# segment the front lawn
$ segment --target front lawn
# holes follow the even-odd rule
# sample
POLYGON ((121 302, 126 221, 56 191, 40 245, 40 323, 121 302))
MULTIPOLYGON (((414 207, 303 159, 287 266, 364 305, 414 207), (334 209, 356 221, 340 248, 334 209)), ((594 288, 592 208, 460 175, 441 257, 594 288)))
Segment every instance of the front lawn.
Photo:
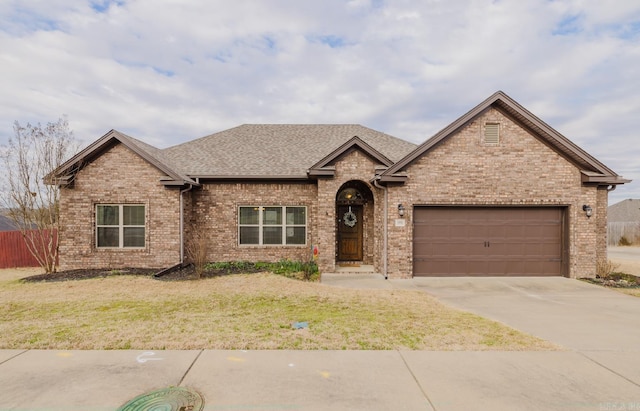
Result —
POLYGON ((390 290, 355 290, 336 288, 317 283, 304 282, 266 273, 233 275, 189 281, 158 281, 150 277, 121 275, 111 277, 59 282, 37 283, 21 282, 15 270, 0 270, 0 349, 337 349, 494 350, 541 350, 558 349, 554 345, 479 316, 449 308, 422 292, 390 290), (294 330, 292 324, 304 321, 309 326, 294 330))

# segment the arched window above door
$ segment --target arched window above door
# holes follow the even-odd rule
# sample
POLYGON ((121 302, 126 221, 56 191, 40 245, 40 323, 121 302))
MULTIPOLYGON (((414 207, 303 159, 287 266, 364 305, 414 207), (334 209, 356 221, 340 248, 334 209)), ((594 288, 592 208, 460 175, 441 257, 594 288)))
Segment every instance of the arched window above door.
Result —
POLYGON ((367 201, 367 197, 358 189, 354 187, 346 187, 341 190, 338 194, 335 201, 339 204, 363 204, 367 201))

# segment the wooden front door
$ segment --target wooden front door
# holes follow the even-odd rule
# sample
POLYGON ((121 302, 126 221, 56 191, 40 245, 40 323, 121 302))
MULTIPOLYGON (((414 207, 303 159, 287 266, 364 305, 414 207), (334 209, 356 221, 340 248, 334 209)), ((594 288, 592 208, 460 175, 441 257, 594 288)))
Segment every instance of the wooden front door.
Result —
POLYGON ((339 205, 337 208, 337 257, 338 261, 362 261, 363 255, 363 205, 339 205))

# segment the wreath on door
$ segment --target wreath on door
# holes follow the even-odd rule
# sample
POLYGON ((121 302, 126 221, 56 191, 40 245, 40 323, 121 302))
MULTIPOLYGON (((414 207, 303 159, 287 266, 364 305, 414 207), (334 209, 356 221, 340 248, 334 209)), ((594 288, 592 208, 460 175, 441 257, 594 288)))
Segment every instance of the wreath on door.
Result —
POLYGON ((344 222, 344 224, 350 227, 354 227, 355 226, 357 222, 357 218, 355 214, 351 211, 351 207, 349 207, 349 211, 345 213, 343 218, 344 222))

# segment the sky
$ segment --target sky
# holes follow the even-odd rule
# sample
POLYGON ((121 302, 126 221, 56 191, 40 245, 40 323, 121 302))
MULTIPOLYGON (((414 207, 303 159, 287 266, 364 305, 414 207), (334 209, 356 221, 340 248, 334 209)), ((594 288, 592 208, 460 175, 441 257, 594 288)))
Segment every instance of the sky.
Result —
POLYGON ((610 205, 627 198, 640 198, 640 2, 609 0, 269 0, 1 0, 0 9, 0 146, 13 134, 13 122, 46 124, 66 115, 76 138, 85 146, 114 128, 161 149, 245 123, 357 123, 415 143, 423 142, 499 89, 623 177, 635 181, 609 193, 610 205))

